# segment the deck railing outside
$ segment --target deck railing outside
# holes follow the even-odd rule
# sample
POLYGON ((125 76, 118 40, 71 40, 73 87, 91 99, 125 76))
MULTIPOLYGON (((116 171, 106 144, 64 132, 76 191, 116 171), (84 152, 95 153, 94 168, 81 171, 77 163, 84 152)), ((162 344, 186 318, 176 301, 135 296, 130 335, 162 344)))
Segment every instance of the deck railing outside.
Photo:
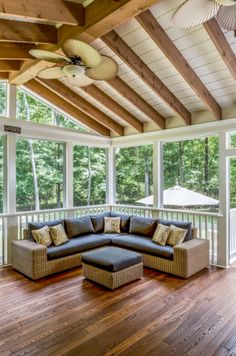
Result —
POLYGON ((15 239, 24 239, 23 231, 31 221, 49 221, 53 220, 78 217, 80 216, 97 214, 108 211, 118 212, 131 215, 165 219, 176 221, 185 221, 192 222, 193 226, 198 229, 198 238, 208 239, 210 242, 210 254, 209 259, 211 264, 218 264, 218 245, 219 223, 222 216, 219 214, 184 210, 160 209, 149 208, 140 206, 120 205, 104 205, 100 205, 77 207, 69 209, 59 209, 39 211, 21 212, 14 214, 0 214, 0 264, 4 265, 5 264, 10 263, 11 245, 11 241, 15 239))

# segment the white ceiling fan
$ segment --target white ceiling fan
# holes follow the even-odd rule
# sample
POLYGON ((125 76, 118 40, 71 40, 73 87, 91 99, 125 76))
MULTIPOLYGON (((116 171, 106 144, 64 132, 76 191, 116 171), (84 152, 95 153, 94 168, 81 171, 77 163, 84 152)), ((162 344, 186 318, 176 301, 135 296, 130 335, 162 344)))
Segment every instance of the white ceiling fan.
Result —
POLYGON ((236 0, 187 0, 176 10, 172 17, 172 22, 175 27, 182 29, 186 28, 190 28, 201 24, 207 21, 216 16, 216 18, 221 27, 227 30, 232 31, 236 31, 236 0))
POLYGON ((81 87, 89 85, 95 80, 106 80, 111 79, 117 75, 118 71, 118 65, 113 59, 107 56, 99 54, 99 53, 96 49, 84 42, 73 39, 69 39, 62 45, 62 50, 65 55, 57 54, 49 51, 33 49, 29 51, 32 56, 38 59, 55 63, 56 66, 42 70, 36 75, 40 78, 45 79, 57 79, 65 77, 72 85, 81 87))

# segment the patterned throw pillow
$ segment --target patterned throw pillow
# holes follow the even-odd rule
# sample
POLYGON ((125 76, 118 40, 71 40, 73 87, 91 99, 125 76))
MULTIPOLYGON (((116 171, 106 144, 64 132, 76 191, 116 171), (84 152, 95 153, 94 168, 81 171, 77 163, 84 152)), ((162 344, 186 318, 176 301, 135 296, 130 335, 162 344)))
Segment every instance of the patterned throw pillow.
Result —
POLYGON ((159 223, 154 233, 152 240, 158 244, 163 246, 165 245, 171 231, 171 227, 164 225, 163 225, 160 223, 159 223))
POLYGON ((120 217, 110 218, 112 217, 104 217, 104 233, 120 233, 120 217))
POLYGON ((171 225, 171 231, 167 240, 166 244, 171 245, 169 246, 174 246, 182 243, 183 242, 188 231, 187 229, 182 229, 177 227, 173 225, 171 225))
POLYGON ((35 240, 38 244, 41 244, 47 247, 50 247, 48 246, 52 245, 52 240, 51 236, 49 232, 49 228, 47 225, 41 228, 36 230, 32 230, 32 234, 35 240))
POLYGON ((69 240, 63 227, 61 224, 51 227, 49 227, 49 231, 51 235, 54 245, 57 246, 61 245, 69 241, 69 240))

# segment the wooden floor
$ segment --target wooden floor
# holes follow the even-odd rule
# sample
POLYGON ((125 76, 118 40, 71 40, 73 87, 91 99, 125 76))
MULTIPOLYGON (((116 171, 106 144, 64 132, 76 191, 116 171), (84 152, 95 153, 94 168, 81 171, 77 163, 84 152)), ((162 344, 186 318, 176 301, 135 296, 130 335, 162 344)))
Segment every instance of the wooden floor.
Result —
POLYGON ((44 279, 38 282, 31 281, 9 268, 0 269, 0 355, 57 355, 74 355, 78 356, 89 355, 165 355, 236 355, 236 267, 228 270, 214 268, 202 272, 187 281, 146 269, 144 277, 140 280, 113 291, 109 291, 84 279, 79 268, 44 279))

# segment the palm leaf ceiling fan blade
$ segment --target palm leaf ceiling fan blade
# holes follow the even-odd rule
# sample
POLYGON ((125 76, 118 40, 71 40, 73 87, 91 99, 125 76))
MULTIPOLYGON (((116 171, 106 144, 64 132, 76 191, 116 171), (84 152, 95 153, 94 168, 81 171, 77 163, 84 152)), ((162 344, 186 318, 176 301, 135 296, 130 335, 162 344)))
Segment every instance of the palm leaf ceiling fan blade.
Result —
POLYGON ((102 59, 101 63, 97 66, 86 71, 86 75, 90 78, 94 80, 108 80, 113 78, 117 75, 118 71, 118 66, 117 64, 112 58, 102 55, 102 59))
POLYGON ((40 78, 45 79, 58 79, 64 77, 65 77, 65 73, 64 73, 62 68, 60 67, 54 67, 50 68, 44 69, 39 72, 37 76, 40 78))
POLYGON ((214 0, 221 5, 226 6, 231 6, 236 4, 236 0, 214 0))
POLYGON ((62 49, 63 51, 66 55, 67 56, 71 58, 77 58, 75 57, 81 58, 81 60, 84 64, 86 67, 91 68, 98 66, 101 62, 101 56, 97 51, 96 49, 84 42, 72 39, 69 39, 63 44, 62 49))
POLYGON ((236 5, 232 5, 234 6, 221 6, 221 7, 217 14, 217 20, 221 27, 227 30, 231 31, 235 31, 236 29, 236 5))
POLYGON ((35 49, 33 49, 28 52, 32 55, 32 56, 38 59, 50 62, 57 63, 65 62, 66 63, 71 63, 71 62, 70 58, 67 57, 59 54, 48 51, 35 49))
POLYGON ((209 20, 215 16, 220 8, 220 4, 219 4, 214 0, 187 0, 176 10, 172 17, 172 22, 175 27, 182 29, 186 28, 190 28, 201 24, 209 20))

